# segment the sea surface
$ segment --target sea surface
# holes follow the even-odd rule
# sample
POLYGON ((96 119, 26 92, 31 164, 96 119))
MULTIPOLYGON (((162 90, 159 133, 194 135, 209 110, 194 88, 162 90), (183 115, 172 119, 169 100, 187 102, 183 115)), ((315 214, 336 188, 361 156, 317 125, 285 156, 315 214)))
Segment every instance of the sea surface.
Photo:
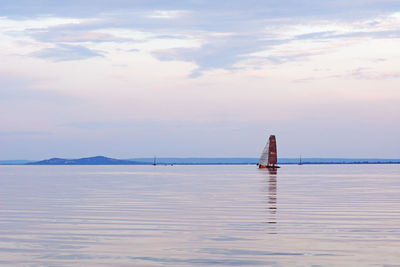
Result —
POLYGON ((11 266, 294 266, 326 265, 331 266, 400 266, 400 165, 284 165, 276 173, 258 169, 253 165, 237 166, 0 166, 0 265, 11 266))

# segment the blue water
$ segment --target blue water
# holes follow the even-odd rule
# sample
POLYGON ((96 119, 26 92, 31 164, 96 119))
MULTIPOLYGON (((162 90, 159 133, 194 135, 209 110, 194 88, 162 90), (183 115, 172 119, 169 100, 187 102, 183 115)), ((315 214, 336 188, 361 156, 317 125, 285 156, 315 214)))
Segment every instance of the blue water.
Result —
POLYGON ((275 174, 249 166, 0 166, 0 264, 18 266, 221 266, 354 265, 395 265, 400 263, 400 165, 286 165, 275 174))

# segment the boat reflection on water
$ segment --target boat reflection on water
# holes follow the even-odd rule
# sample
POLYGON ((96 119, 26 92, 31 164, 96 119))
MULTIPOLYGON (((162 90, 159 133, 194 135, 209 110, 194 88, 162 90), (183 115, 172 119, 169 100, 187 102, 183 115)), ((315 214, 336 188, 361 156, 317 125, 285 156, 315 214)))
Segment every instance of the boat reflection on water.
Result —
POLYGON ((269 174, 268 181, 268 219, 267 223, 270 224, 276 224, 277 222, 277 217, 276 219, 277 213, 277 168, 267 168, 269 174))
POLYGON ((275 175, 275 179, 277 174, 278 169, 276 168, 274 168, 270 167, 272 168, 267 168, 270 175, 271 177, 271 175, 275 175))

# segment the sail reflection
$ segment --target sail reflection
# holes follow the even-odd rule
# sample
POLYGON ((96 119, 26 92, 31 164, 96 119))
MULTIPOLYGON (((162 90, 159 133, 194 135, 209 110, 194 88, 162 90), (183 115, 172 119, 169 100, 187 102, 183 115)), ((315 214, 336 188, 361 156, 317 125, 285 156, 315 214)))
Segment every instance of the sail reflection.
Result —
POLYGON ((269 212, 268 223, 272 224, 276 224, 277 203, 277 169, 275 168, 268 168, 269 175, 268 184, 268 210, 269 212))

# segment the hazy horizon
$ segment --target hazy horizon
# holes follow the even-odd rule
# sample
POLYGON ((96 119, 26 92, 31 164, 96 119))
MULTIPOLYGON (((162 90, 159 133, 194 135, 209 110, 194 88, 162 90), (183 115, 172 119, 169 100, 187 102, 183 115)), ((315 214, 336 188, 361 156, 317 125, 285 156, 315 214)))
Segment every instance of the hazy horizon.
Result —
MULTIPOLYGON (((257 157, 156 157, 158 163, 161 164, 215 164, 256 164, 259 158, 257 157)), ((307 164, 340 163, 346 164, 351 163, 391 163, 400 164, 400 158, 357 158, 353 157, 341 158, 332 158, 310 157, 306 158, 302 157, 302 163, 307 164)), ((81 157, 69 157, 71 158, 54 157, 38 159, 14 159, 0 160, 0 165, 5 164, 22 164, 34 162, 46 161, 52 159, 79 160, 89 158, 103 157, 113 159, 146 163, 154 163, 154 157, 141 157, 119 158, 110 157, 106 155, 95 155, 97 156, 81 157)), ((278 157, 278 164, 296 164, 300 161, 299 157, 292 157, 286 158, 282 157, 278 157)), ((96 165, 97 163, 88 165, 96 165)))
POLYGON ((315 157, 328 158, 400 158, 400 127, 398 116, 400 112, 399 67, 400 23, 400 1, 391 0, 319 1, 315 0, 251 1, 137 1, 117 0, 113 1, 75 0, 49 1, 3 0, 0 9, 0 160, 20 159, 73 158, 100 155, 116 158, 149 157, 156 155, 167 157, 259 157, 270 133, 276 135, 279 158, 315 157))

